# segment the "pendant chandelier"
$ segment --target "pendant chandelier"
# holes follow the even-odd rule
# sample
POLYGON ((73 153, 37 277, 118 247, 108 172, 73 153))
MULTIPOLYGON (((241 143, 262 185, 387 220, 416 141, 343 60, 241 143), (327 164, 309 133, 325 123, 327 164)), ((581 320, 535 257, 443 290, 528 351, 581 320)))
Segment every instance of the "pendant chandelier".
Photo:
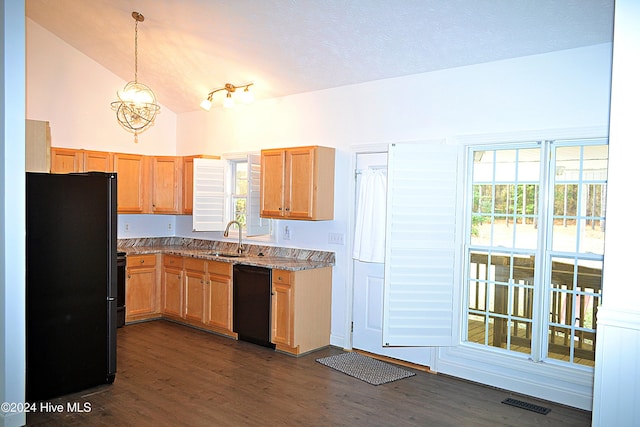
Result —
POLYGON ((138 22, 144 22, 144 15, 134 11, 132 15, 135 21, 135 68, 134 81, 127 82, 123 90, 117 92, 118 100, 111 103, 112 109, 116 111, 116 117, 121 126, 126 130, 134 133, 136 144, 138 141, 138 134, 144 131, 153 125, 156 116, 160 109, 153 92, 149 87, 137 81, 138 61, 138 22))

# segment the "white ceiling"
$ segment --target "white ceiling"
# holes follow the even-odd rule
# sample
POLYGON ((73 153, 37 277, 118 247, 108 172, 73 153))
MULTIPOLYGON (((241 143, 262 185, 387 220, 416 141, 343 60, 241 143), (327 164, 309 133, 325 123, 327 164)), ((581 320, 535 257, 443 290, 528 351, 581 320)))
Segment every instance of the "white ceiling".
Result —
POLYGON ((160 103, 177 113, 196 110, 209 91, 230 83, 238 85, 253 82, 256 98, 270 98, 364 82, 608 42, 612 41, 614 0, 26 0, 26 16, 127 81, 134 79, 134 10, 142 13, 146 20, 138 25, 138 81, 153 88, 160 103))

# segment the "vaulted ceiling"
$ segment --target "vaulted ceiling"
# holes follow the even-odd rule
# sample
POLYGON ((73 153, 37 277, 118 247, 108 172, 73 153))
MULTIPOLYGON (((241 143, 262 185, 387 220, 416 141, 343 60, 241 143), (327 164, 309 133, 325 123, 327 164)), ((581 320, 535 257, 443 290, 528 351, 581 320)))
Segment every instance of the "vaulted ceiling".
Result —
POLYGON ((134 11, 142 13, 146 19, 138 25, 138 80, 154 89, 160 103, 177 113, 197 110, 200 102, 210 91, 230 83, 238 85, 253 82, 256 98, 270 98, 455 67, 604 43, 612 41, 614 0, 298 0, 26 0, 26 16, 126 81, 134 79, 134 11))

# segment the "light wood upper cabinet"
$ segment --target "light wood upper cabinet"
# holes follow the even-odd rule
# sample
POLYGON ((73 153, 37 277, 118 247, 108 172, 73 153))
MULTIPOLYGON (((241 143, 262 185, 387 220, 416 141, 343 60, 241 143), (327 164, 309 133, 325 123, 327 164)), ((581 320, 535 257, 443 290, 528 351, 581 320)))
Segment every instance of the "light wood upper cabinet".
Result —
POLYGON ((84 171, 83 158, 82 150, 73 149, 67 148, 51 147, 51 173, 75 173, 84 171))
POLYGON ((96 171, 101 172, 114 172, 113 159, 113 154, 109 152, 95 151, 83 151, 83 170, 86 172, 96 171))
POLYGON ((147 162, 144 156, 140 155, 116 153, 113 156, 115 173, 117 173, 118 185, 118 213, 148 213, 150 210, 147 205, 148 203, 145 189, 147 185, 148 175, 148 169, 147 162))
POLYGON ((194 156, 182 157, 183 176, 182 179, 182 213, 187 214, 191 214, 193 211, 193 162, 194 156))
POLYGON ((51 161, 51 173, 61 173, 98 172, 114 172, 113 154, 109 152, 96 151, 77 149, 55 147, 51 147, 50 153, 51 161))
POLYGON ((334 199, 335 149, 329 147, 310 146, 281 149, 261 150, 261 184, 260 188, 261 206, 261 217, 288 219, 311 220, 333 220, 334 199))
POLYGON ((157 156, 152 158, 152 203, 151 210, 153 213, 170 214, 176 214, 180 213, 181 192, 182 180, 182 160, 178 157, 165 156, 163 157, 157 156))
POLYGON ((118 176, 118 212, 133 214, 153 213, 164 214, 193 214, 194 179, 194 158, 220 159, 219 156, 200 155, 186 156, 148 156, 133 154, 107 152, 67 148, 51 147, 49 151, 51 173, 107 172, 116 172, 118 176))
POLYGON ((285 176, 284 172, 285 164, 285 150, 261 150, 261 166, 260 205, 260 217, 279 218, 284 217, 284 184, 285 176))

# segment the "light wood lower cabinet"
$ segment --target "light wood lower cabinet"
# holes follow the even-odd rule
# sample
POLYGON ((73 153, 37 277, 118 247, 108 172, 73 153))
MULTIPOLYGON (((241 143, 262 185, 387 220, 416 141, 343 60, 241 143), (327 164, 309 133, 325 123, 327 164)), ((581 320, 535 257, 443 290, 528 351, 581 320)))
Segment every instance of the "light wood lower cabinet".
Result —
POLYGON ((146 254, 144 255, 129 255, 127 258, 127 272, 125 286, 126 311, 125 320, 127 322, 142 320, 159 317, 158 302, 158 283, 156 271, 156 255, 152 254, 146 254))
MULTIPOLYGON (((126 321, 145 320, 162 316, 193 326, 236 338, 232 323, 233 298, 232 263, 166 254, 162 258, 160 273, 156 274, 156 255, 131 255, 127 257, 126 321), (159 274, 161 281, 155 279, 159 274)), ((330 345, 332 267, 295 271, 272 269, 271 329, 271 339, 277 350, 297 356, 330 345)))
POLYGON ((232 298, 233 294, 232 287, 232 264, 228 263, 212 261, 208 261, 208 276, 210 293, 208 298, 209 306, 208 316, 206 322, 208 326, 221 333, 235 336, 232 327, 232 298))
POLYGON ((316 349, 330 345, 332 271, 330 267, 316 269, 295 271, 280 270, 276 269, 272 270, 272 341, 276 346, 276 350, 296 355, 300 355, 316 349))
POLYGON ((171 255, 163 255, 162 280, 162 301, 161 312, 163 316, 179 319, 183 317, 183 279, 184 275, 183 266, 183 260, 181 256, 171 255))
POLYGON ((238 336, 232 331, 232 264, 189 257, 182 257, 175 255, 164 255, 162 269, 162 303, 161 312, 162 316, 194 326, 234 337, 238 336))
POLYGON ((209 288, 206 267, 207 261, 203 259, 185 258, 184 262, 185 274, 185 289, 184 318, 188 321, 198 324, 205 324, 206 302, 209 288))

